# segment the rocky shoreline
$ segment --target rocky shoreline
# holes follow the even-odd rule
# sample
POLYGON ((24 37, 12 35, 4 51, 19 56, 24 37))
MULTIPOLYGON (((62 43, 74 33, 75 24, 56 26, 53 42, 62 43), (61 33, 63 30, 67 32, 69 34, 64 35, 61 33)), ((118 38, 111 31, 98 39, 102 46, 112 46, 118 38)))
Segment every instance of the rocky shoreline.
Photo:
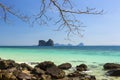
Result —
MULTIPOLYGON (((38 63, 33 67, 32 67, 25 63, 19 63, 21 64, 14 62, 16 61, 10 60, 8 60, 0 59, 0 80, 97 80, 96 77, 96 76, 85 73, 85 71, 89 70, 88 69, 88 66, 85 64, 81 64, 76 66, 74 72, 66 74, 65 70, 68 70, 72 68, 72 65, 69 63, 64 63, 60 65, 57 65, 50 61, 46 61, 39 63, 38 63)), ((111 63, 107 63, 103 65, 103 69, 106 70, 106 75, 109 76, 120 77, 120 64, 111 63)), ((108 79, 103 79, 106 80, 108 79)))

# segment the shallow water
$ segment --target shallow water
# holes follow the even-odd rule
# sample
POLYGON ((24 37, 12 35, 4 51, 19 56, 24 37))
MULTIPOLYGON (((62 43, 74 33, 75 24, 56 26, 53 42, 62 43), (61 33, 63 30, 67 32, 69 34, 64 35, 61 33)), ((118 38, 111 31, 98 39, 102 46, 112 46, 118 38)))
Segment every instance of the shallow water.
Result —
POLYGON ((73 66, 74 67, 79 64, 84 63, 88 65, 90 70, 92 70, 89 73, 97 76, 98 78, 99 76, 98 80, 105 79, 107 78, 109 80, 120 80, 120 78, 113 78, 113 79, 109 77, 104 75, 105 73, 102 66, 104 66, 102 65, 108 62, 119 63, 120 63, 120 47, 118 46, 91 46, 75 47, 45 47, 29 46, 24 46, 18 47, 16 46, 12 47, 8 46, 10 47, 0 47, 0 57, 4 59, 12 59, 16 61, 17 62, 28 62, 26 63, 33 62, 39 62, 48 61, 52 61, 56 64, 58 65, 62 63, 68 62, 72 64, 73 66))

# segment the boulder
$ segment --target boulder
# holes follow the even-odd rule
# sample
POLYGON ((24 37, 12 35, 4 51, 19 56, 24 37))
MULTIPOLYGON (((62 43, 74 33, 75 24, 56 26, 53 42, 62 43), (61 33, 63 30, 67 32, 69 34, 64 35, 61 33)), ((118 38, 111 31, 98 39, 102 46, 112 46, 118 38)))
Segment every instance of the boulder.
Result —
POLYGON ((107 72, 107 75, 110 76, 120 76, 120 69, 116 70, 118 69, 114 70, 111 70, 107 72))
POLYGON ((16 80, 17 78, 11 73, 8 72, 10 71, 4 70, 3 69, 0 73, 0 80, 16 80))
POLYGON ((64 63, 60 65, 57 67, 64 70, 67 70, 71 68, 73 66, 69 63, 64 63))
POLYGON ((87 71, 87 65, 83 64, 78 65, 80 66, 76 66, 77 71, 87 71))
POLYGON ((0 69, 6 69, 10 68, 15 67, 19 64, 15 63, 15 61, 11 60, 0 60, 0 69))
POLYGON ((31 76, 25 73, 19 73, 17 76, 18 80, 31 80, 33 78, 31 76))
POLYGON ((29 71, 33 70, 33 68, 27 64, 25 63, 21 63, 20 66, 24 71, 25 69, 29 71))
POLYGON ((52 80, 50 75, 45 75, 44 73, 41 77, 41 80, 52 80))
POLYGON ((31 73, 36 75, 40 75, 45 74, 45 73, 46 72, 41 69, 36 67, 36 68, 33 69, 31 73))
POLYGON ((0 60, 0 69, 7 69, 8 65, 9 66, 6 61, 2 60, 1 62, 0 60))
POLYGON ((50 75, 51 75, 53 79, 58 79, 66 77, 65 76, 65 72, 57 67, 55 66, 51 66, 53 67, 48 68, 46 72, 50 75))
POLYGON ((46 71, 47 69, 48 68, 56 65, 52 62, 50 61, 46 61, 41 63, 40 63, 34 67, 36 67, 42 69, 46 71))
MULTIPOLYGON (((67 75, 69 77, 80 77, 82 75, 83 76, 80 72, 76 71, 67 75)), ((85 74, 84 73, 84 75, 85 75, 85 74)))
POLYGON ((67 75, 70 79, 75 80, 96 80, 95 76, 89 75, 85 73, 77 71, 74 72, 67 75))
POLYGON ((105 70, 118 69, 120 68, 120 64, 112 63, 105 63, 107 64, 103 64, 105 65, 103 66, 105 70))

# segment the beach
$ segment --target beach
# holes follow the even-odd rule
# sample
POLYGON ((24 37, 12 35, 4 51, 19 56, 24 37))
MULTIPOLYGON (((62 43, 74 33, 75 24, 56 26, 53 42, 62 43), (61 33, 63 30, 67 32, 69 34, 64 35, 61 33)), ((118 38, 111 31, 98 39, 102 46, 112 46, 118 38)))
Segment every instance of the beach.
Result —
POLYGON ((71 69, 66 71, 66 73, 68 73, 73 72, 75 67, 78 65, 82 64, 86 64, 88 66, 88 70, 85 72, 88 74, 93 75, 95 76, 97 80, 120 80, 120 77, 112 77, 105 75, 107 71, 103 69, 103 65, 106 63, 115 63, 120 64, 120 47, 118 46, 94 46, 72 47, 45 47, 29 46, 31 47, 25 46, 17 47, 13 46, 15 47, 0 47, 0 57, 3 59, 10 59, 14 60, 18 63, 26 63, 31 66, 33 67, 37 64, 30 64, 33 63, 38 63, 46 61, 51 61, 55 63, 57 65, 59 65, 63 63, 69 63, 73 66, 72 67, 71 69))

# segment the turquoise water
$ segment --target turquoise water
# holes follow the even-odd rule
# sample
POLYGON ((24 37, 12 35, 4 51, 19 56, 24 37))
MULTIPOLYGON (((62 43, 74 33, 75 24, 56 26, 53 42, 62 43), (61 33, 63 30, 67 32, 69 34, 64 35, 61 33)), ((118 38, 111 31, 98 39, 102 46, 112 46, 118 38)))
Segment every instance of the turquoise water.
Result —
POLYGON ((29 64, 31 62, 39 62, 48 61, 52 61, 56 64, 58 65, 62 63, 68 62, 72 64, 73 67, 82 63, 83 63, 87 64, 90 71, 88 74, 95 75, 97 79, 98 80, 104 80, 102 79, 109 80, 120 80, 120 78, 118 77, 111 77, 105 76, 105 71, 103 69, 103 65, 108 62, 119 63, 120 63, 120 46, 89 46, 73 47, 46 47, 30 46, 16 46, 10 47, 11 46, 7 47, 0 47, 0 57, 3 59, 11 59, 16 61, 17 62, 25 62, 29 64))
POLYGON ((65 62, 69 62, 73 64, 74 65, 81 63, 91 64, 93 63, 97 63, 99 64, 109 62, 120 63, 120 47, 118 46, 92 46, 76 47, 45 47, 29 46, 24 47, 20 46, 22 47, 0 47, 0 57, 6 59, 12 59, 16 61, 17 62, 37 62, 48 61, 52 61, 56 63, 57 64, 59 64, 65 62))

